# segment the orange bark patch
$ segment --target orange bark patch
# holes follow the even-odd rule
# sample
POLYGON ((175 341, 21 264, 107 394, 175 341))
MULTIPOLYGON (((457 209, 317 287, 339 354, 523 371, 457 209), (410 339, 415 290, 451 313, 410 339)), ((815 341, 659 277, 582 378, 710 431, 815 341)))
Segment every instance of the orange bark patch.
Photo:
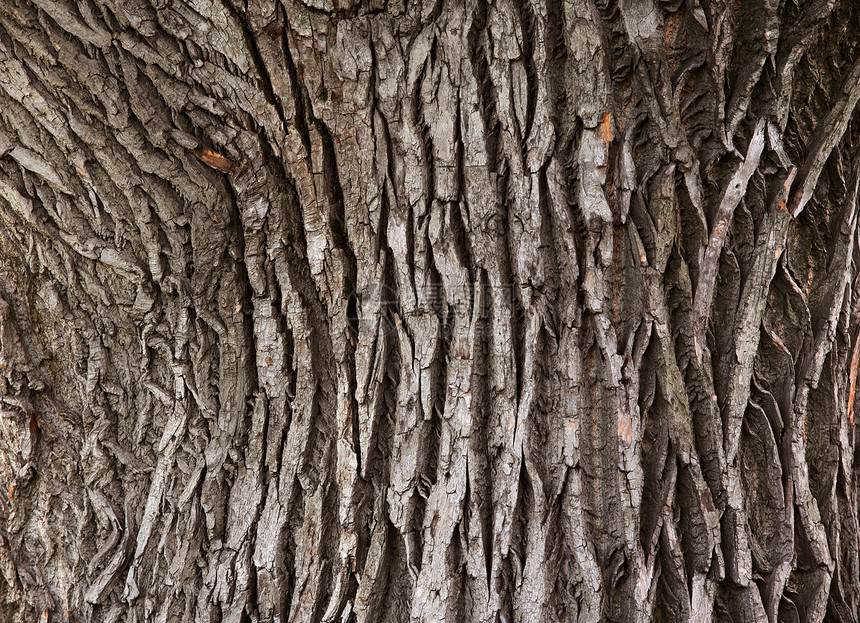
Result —
POLYGON ((608 143, 612 141, 611 120, 612 120, 610 112, 606 111, 604 114, 601 124, 601 128, 603 136, 604 141, 608 143))
POLYGON ((15 490, 14 484, 10 484, 8 490, 8 499, 12 500, 14 493, 14 488, 15 490))
POLYGON ((666 30, 664 38, 665 49, 667 54, 670 52, 673 45, 681 23, 681 12, 674 12, 666 19, 666 30))
POLYGON ((851 424, 853 425, 854 421, 854 407, 856 387, 858 366, 860 362, 860 341, 855 341, 855 345, 850 368, 849 379, 848 417, 851 424))
POLYGON ((700 498, 703 504, 707 511, 712 513, 716 510, 713 501, 710 489, 707 488, 701 493, 700 498))
POLYGON ((222 155, 207 149, 198 148, 191 151, 196 157, 209 166, 221 172, 228 173, 233 170, 233 166, 232 162, 222 155))
POLYGON ((622 412, 619 412, 618 423, 618 434, 625 443, 630 444, 633 442, 633 429, 630 416, 622 412))

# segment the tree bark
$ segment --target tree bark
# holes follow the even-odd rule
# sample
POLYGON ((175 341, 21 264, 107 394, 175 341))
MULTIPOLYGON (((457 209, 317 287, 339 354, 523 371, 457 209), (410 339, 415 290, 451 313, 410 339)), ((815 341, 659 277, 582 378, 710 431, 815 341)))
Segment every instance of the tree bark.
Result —
POLYGON ((1 0, 0 17, 0 479, 0 617, 3 621, 334 622, 858 621, 860 609, 860 514, 854 453, 860 318, 858 222, 860 58, 860 6, 852 0, 482 0, 1 0))

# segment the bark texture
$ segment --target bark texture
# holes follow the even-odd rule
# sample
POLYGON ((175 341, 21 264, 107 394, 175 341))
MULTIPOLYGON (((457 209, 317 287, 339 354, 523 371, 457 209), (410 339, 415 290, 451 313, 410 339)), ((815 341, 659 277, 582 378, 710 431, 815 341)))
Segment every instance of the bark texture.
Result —
POLYGON ((0 617, 3 621, 334 622, 859 621, 860 539, 854 418, 860 346, 857 217, 860 176, 860 7, 854 0, 362 0, 1 0, 0 5, 0 532, 0 617))

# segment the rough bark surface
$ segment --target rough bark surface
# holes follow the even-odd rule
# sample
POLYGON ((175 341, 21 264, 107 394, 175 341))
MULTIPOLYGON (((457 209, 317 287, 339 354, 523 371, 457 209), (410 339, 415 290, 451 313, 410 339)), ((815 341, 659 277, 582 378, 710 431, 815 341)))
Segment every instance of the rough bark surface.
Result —
POLYGON ((860 6, 854 0, 435 0, 1 0, 0 7, 0 516, 1 621, 334 622, 858 621, 860 614, 860 514, 855 456, 860 309, 858 225, 860 57, 860 6))

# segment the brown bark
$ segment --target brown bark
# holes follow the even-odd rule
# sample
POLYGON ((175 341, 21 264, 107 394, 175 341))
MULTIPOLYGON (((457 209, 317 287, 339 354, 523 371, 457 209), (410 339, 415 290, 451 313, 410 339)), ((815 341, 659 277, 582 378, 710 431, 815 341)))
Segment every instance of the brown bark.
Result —
POLYGON ((854 453, 860 313, 857 227, 860 6, 851 0, 518 0, 423 3, 387 0, 1 0, 0 25, 0 481, 0 621, 319 622, 858 621, 860 605, 860 534, 854 453))

